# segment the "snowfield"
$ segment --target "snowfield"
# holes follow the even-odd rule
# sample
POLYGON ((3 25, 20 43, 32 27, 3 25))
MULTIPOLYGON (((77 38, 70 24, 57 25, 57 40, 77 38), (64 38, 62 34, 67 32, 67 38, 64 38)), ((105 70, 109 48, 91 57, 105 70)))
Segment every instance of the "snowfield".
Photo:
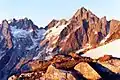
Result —
POLYGON ((98 47, 94 49, 92 49, 88 51, 84 54, 82 56, 90 57, 94 59, 98 59, 98 58, 103 56, 106 55, 112 55, 114 57, 120 58, 120 39, 116 39, 118 40, 115 40, 105 45, 98 47))

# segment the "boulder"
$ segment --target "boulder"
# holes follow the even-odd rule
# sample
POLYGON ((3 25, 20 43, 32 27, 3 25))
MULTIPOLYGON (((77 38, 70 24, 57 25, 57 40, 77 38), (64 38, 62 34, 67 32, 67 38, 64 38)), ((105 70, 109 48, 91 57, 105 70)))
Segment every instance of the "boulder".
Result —
POLYGON ((117 74, 118 73, 120 73, 120 60, 116 59, 112 59, 107 61, 101 62, 98 63, 100 64, 106 68, 107 68, 111 71, 117 74))
POLYGON ((104 56, 99 58, 99 60, 100 62, 107 61, 111 59, 112 55, 104 55, 104 56))
POLYGON ((85 62, 82 62, 78 64, 73 68, 83 75, 86 79, 93 80, 100 79, 101 77, 89 64, 85 62))
POLYGON ((60 70, 55 68, 54 66, 50 65, 47 70, 45 74, 46 75, 43 75, 44 78, 48 80, 76 80, 74 76, 70 73, 60 70))

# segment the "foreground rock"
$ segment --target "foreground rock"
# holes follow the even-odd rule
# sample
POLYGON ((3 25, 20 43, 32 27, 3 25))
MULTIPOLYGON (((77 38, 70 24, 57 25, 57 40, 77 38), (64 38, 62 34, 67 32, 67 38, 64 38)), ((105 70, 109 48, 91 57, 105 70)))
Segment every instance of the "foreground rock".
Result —
POLYGON ((9 80, 15 80, 19 79, 28 80, 82 80, 86 79, 93 80, 97 80, 101 79, 106 80, 119 80, 120 78, 120 74, 119 76, 120 70, 120 59, 115 58, 109 55, 105 55, 102 57, 98 59, 92 59, 87 57, 83 57, 74 53, 70 53, 69 55, 64 55, 60 54, 55 56, 50 60, 46 61, 36 60, 32 61, 27 64, 31 69, 30 71, 24 72, 20 74, 16 74, 10 77, 9 80))
POLYGON ((36 79, 41 79, 45 80, 43 79, 50 80, 62 80, 60 79, 67 80, 77 80, 78 78, 82 78, 80 73, 77 73, 74 69, 74 68, 78 63, 83 62, 90 62, 94 61, 90 58, 86 57, 82 57, 74 53, 69 54, 71 55, 62 55, 62 54, 54 56, 51 60, 47 61, 36 60, 32 61, 27 64, 30 68, 30 71, 26 72, 21 73, 23 74, 18 75, 14 75, 9 78, 11 80, 12 78, 13 80, 16 79, 33 80, 36 79))
POLYGON ((35 60, 37 61, 33 61, 28 64, 31 68, 32 71, 40 70, 41 71, 45 71, 51 63, 49 62, 51 61, 45 61, 35 60))
POLYGON ((44 76, 43 77, 48 80, 76 80, 76 79, 72 74, 67 72, 68 71, 65 72, 61 70, 55 68, 54 66, 50 65, 47 70, 44 76))
POLYGON ((78 64, 73 68, 82 74, 86 79, 92 80, 96 80, 101 78, 101 77, 89 64, 84 62, 82 62, 78 64))
POLYGON ((31 72, 23 73, 18 76, 16 75, 17 76, 14 75, 7 79, 10 80, 33 80, 37 79, 40 80, 40 78, 44 73, 41 71, 37 72, 31 72))
POLYGON ((101 65, 107 68, 113 72, 117 74, 120 74, 120 60, 114 59, 112 59, 107 61, 101 62, 99 62, 101 65))

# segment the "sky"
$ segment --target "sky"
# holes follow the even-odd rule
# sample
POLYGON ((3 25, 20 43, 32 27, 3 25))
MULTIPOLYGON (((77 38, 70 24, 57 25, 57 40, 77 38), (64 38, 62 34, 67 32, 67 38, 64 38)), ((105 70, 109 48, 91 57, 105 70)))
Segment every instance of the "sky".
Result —
POLYGON ((74 13, 79 9, 82 7, 86 7, 85 8, 90 10, 99 17, 106 16, 108 20, 113 19, 115 19, 120 20, 120 0, 0 0, 0 22, 5 19, 9 20, 10 19, 14 18, 18 19, 28 17, 26 18, 32 19, 33 22, 37 25, 43 27, 47 25, 52 19, 63 19, 63 18, 67 19, 71 18, 74 13))

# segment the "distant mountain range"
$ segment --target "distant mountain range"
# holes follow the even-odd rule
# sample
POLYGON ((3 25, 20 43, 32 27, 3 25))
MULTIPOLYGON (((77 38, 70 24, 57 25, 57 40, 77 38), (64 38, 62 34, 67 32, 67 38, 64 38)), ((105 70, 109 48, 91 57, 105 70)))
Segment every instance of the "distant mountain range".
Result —
MULTIPOLYGON (((80 80, 84 77, 87 79, 93 79, 90 77, 91 78, 86 77, 87 73, 83 74, 80 69, 79 66, 85 66, 89 67, 97 77, 97 78, 93 77, 96 79, 101 78, 102 80, 103 76, 101 76, 99 72, 95 71, 93 71, 95 69, 95 65, 93 66, 94 62, 97 66, 99 60, 107 61, 113 59, 114 62, 113 56, 114 58, 119 58, 120 58, 120 51, 118 48, 120 44, 120 21, 112 19, 113 20, 108 21, 105 16, 101 18, 98 17, 89 10, 88 10, 83 7, 80 9, 78 9, 76 13, 68 20, 63 19, 61 20, 57 20, 53 19, 45 28, 38 28, 32 21, 32 20, 26 18, 18 20, 14 19, 8 22, 7 20, 3 20, 3 21, 0 26, 0 80, 7 80, 10 76, 9 80, 17 80, 13 78, 18 78, 21 80, 35 80, 35 79, 39 78, 41 80, 45 80, 42 78, 53 80, 53 76, 51 78, 49 73, 52 68, 53 72, 54 70, 60 74, 60 76, 56 79, 59 80, 80 80), (69 75, 68 79, 63 79, 59 77, 64 74, 65 74, 66 71, 69 75), (33 76, 26 76, 29 78, 27 79, 24 75, 29 75, 26 73, 29 72, 35 76, 36 73, 37 77, 37 78, 30 78, 33 76), (76 79, 75 75, 74 78, 70 79, 70 77, 74 74, 68 73, 68 71, 72 72, 73 73, 74 72, 77 77, 76 79), (84 76, 82 77, 76 73, 75 70, 77 70, 84 76), (22 75, 25 77, 21 77, 21 74, 25 72, 26 74, 22 75), (59 71, 59 69, 64 69, 63 71, 59 71), (71 67, 69 69, 69 66, 73 66, 71 67)), ((115 66, 119 61, 119 59, 117 59, 116 63, 115 66)), ((118 75, 116 73, 116 77, 120 79, 118 75)), ((108 79, 107 77, 103 79, 108 79)), ((120 73, 120 71, 117 72, 120 73)))

